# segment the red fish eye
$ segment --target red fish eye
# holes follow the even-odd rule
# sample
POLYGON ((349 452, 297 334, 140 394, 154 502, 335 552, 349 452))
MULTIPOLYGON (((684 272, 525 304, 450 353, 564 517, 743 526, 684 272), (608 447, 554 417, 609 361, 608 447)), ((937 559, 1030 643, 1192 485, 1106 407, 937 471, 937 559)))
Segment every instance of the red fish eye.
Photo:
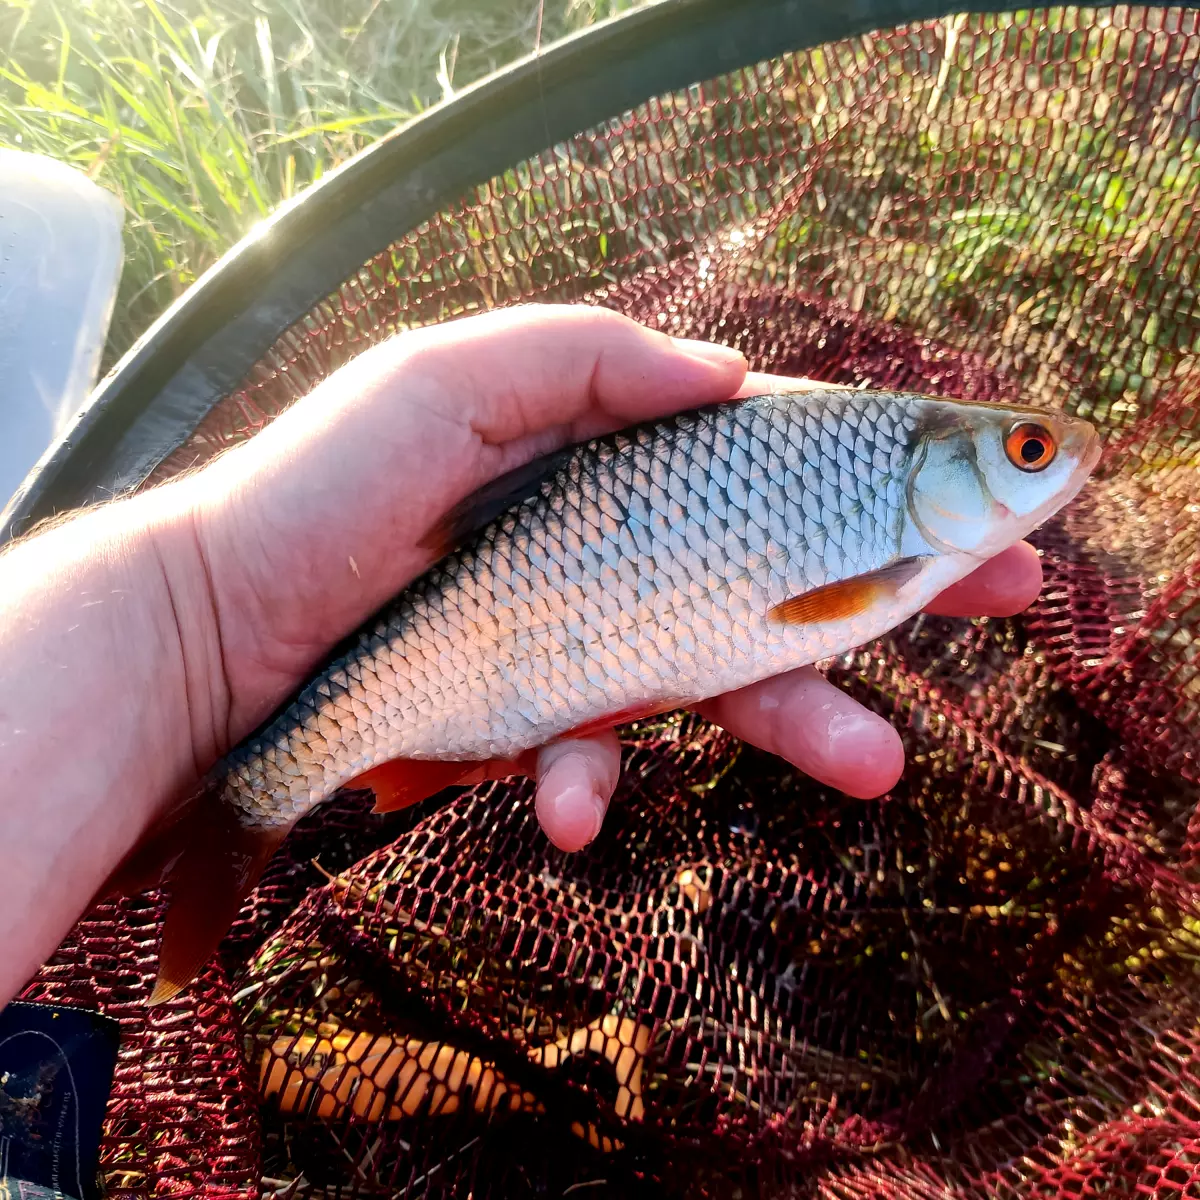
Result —
POLYGON ((1033 422, 1022 422, 1015 425, 1007 435, 1005 447, 1008 458, 1020 471, 1035 472, 1045 469, 1053 460, 1058 449, 1053 434, 1043 425, 1033 422))

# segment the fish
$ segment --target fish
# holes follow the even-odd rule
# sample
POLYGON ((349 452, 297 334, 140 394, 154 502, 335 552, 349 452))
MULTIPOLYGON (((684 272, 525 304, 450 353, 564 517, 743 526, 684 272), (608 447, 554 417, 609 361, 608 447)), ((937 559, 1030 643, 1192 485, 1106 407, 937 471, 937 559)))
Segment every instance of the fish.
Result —
POLYGON ((213 953, 273 854, 300 819, 344 788, 372 788, 378 811, 393 811, 448 788, 531 768, 537 749, 563 737, 677 709, 867 644, 914 615, 943 590, 1044 522, 1077 494, 1101 456, 1098 432, 1083 418, 1022 406, 819 386, 802 391, 759 395, 633 427, 552 453, 486 486, 439 520, 422 541, 435 564, 352 634, 277 712, 214 767, 191 804, 130 857, 127 877, 170 891, 152 1004, 165 1002, 190 984, 213 953))

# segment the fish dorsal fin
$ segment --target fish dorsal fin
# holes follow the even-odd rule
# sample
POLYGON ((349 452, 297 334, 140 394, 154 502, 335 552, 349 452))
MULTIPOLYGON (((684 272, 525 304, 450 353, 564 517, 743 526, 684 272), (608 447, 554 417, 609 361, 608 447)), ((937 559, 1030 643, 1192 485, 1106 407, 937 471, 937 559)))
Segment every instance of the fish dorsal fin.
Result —
POLYGON ((472 534, 478 532, 504 513, 537 496, 548 482, 565 469, 574 458, 610 452, 620 454, 631 447, 641 445, 649 449, 656 440, 672 440, 681 429, 694 431, 712 418, 713 412, 779 398, 768 395, 710 406, 666 417, 643 421, 593 438, 587 442, 570 444, 541 456, 488 482, 454 506, 427 531, 418 544, 423 549, 443 555, 457 548, 472 534))
POLYGON ((768 615, 772 620, 791 625, 818 624, 848 619, 866 612, 873 604, 894 598, 901 588, 918 575, 929 558, 918 556, 901 559, 880 569, 823 586, 806 593, 789 598, 771 608, 768 615))
POLYGON ((457 548, 472 534, 482 529, 509 509, 537 496, 547 481, 554 477, 578 451, 578 447, 569 446, 537 458, 485 484, 453 507, 429 529, 419 542, 420 547, 441 557, 457 548))

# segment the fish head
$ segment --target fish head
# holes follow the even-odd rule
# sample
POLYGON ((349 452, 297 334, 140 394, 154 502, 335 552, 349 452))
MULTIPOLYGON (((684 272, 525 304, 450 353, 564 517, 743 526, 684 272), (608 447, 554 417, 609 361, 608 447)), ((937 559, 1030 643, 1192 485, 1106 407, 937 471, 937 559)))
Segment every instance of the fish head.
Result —
POLYGON ((927 399, 918 425, 908 489, 908 518, 933 549, 987 558, 1021 539, 1075 497, 1101 457, 1101 441, 1093 424, 1079 417, 1024 407, 927 399))

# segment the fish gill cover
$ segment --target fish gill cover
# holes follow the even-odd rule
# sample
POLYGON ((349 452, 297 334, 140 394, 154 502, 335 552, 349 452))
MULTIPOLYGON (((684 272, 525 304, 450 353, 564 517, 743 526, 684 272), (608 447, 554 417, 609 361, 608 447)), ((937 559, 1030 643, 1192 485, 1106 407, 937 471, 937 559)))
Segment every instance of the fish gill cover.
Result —
POLYGON ((512 167, 394 242, 295 325, 153 476, 158 482, 250 435, 349 357, 393 331, 528 299, 603 303, 673 334, 736 344, 757 368, 840 382, 1045 405, 1090 417, 1104 432, 1106 456, 1079 500, 1036 535, 1048 581, 1035 607, 1013 620, 918 619, 830 667, 830 676, 901 729, 910 761, 901 785, 881 801, 848 800, 690 716, 654 719, 626 731, 628 771, 602 837, 582 855, 559 854, 538 833, 528 785, 486 785, 448 804, 378 818, 360 793, 322 808, 289 839, 200 984, 161 1009, 147 1010, 162 906, 153 895, 102 907, 84 919, 26 996, 95 1004, 122 1022, 122 1049, 100 1158, 109 1196, 589 1196, 1055 1197, 1200 1195, 1200 496, 1197 178, 1200 171, 1200 17, 1186 9, 1057 7, 1003 16, 952 16, 794 53, 661 97, 512 167))

